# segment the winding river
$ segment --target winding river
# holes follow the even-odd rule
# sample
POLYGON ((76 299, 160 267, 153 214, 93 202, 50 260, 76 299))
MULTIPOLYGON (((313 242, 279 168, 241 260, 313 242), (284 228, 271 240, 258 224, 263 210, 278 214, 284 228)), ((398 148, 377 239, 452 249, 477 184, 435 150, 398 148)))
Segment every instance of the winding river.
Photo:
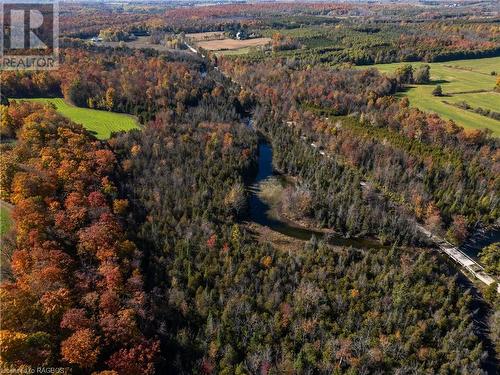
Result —
POLYGON ((274 171, 272 161, 272 150, 271 145, 264 139, 260 139, 259 146, 258 171, 254 181, 252 192, 249 199, 249 216, 251 221, 271 229, 287 236, 302 240, 309 240, 314 236, 318 239, 326 238, 329 244, 339 246, 351 246, 359 248, 377 248, 384 247, 377 240, 370 238, 346 238, 339 235, 334 235, 329 233, 326 237, 324 232, 314 230, 302 227, 283 218, 274 218, 270 213, 271 209, 270 205, 261 198, 258 193, 263 182, 278 175, 274 171))

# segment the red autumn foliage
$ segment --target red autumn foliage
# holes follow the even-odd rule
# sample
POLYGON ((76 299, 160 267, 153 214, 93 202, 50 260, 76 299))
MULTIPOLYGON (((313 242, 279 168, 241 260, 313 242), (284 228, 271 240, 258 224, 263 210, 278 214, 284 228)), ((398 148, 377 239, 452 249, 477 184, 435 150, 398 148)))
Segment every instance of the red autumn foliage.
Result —
POLYGON ((14 212, 16 223, 16 246, 13 250, 12 265, 13 282, 5 281, 1 284, 3 301, 1 321, 2 328, 13 332, 15 337, 24 337, 32 332, 41 332, 51 343, 50 350, 39 350, 30 363, 21 350, 13 351, 12 363, 42 365, 60 357, 65 362, 87 370, 97 370, 105 368, 106 359, 113 358, 112 363, 120 369, 119 359, 127 356, 138 359, 134 362, 151 374, 158 346, 147 349, 144 355, 139 354, 145 342, 139 326, 139 319, 143 319, 145 301, 142 280, 139 268, 140 254, 134 243, 126 238, 121 222, 113 213, 112 207, 116 194, 112 180, 117 164, 113 153, 82 128, 57 115, 52 108, 26 103, 12 103, 9 108, 13 121, 20 127, 18 142, 9 153, 22 167, 13 177, 9 192, 11 199, 16 205, 14 212))
POLYGON ((111 356, 111 357, 107 362, 108 366, 122 375, 133 375, 140 374, 149 375, 154 374, 154 361, 158 354, 160 349, 159 341, 149 340, 151 341, 144 341, 135 346, 134 346, 129 349, 122 349, 111 356))

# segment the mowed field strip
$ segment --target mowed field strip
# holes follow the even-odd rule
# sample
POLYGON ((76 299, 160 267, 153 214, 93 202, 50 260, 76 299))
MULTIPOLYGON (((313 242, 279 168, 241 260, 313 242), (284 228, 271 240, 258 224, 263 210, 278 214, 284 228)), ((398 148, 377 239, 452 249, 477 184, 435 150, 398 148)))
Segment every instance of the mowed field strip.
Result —
MULTIPOLYGON (((425 111, 437 113, 444 118, 453 120, 458 124, 466 128, 478 129, 487 128, 491 130, 495 136, 500 137, 500 121, 451 105, 454 103, 465 102, 475 109, 479 107, 493 111, 500 112, 500 93, 493 91, 497 77, 490 73, 495 72, 500 75, 500 57, 482 59, 449 61, 440 63, 428 63, 431 68, 431 83, 423 85, 411 85, 406 92, 400 94, 408 97, 411 105, 415 106, 425 111), (441 85, 445 96, 436 97, 431 94, 437 84, 441 85)), ((372 66, 385 73, 393 73, 400 65, 411 64, 414 69, 427 63, 401 63, 383 64, 372 66)))
POLYGON ((61 98, 31 98, 29 99, 13 99, 16 100, 22 100, 53 104, 56 108, 57 112, 75 122, 84 126, 85 128, 94 133, 97 138, 101 139, 105 139, 109 138, 112 132, 127 131, 138 128, 138 124, 135 118, 130 115, 99 110, 77 107, 67 103, 61 98))

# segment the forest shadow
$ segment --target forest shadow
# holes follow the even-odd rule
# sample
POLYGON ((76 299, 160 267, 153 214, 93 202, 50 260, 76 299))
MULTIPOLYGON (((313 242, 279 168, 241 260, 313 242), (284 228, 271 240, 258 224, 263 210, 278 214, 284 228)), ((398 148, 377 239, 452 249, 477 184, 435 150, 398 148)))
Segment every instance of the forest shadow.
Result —
POLYGON ((438 79, 436 80, 431 80, 426 84, 429 85, 436 85, 441 84, 450 83, 450 81, 442 79, 438 79))
POLYGON ((397 92, 401 92, 405 93, 412 89, 416 88, 416 86, 414 85, 405 85, 405 86, 398 88, 397 92))

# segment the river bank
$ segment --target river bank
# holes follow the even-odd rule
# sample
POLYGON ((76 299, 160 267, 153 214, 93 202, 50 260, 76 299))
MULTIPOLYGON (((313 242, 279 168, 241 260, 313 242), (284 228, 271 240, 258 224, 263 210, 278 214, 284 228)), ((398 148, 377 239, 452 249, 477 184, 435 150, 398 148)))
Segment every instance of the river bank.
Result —
POLYGON ((259 143, 259 153, 257 173, 253 183, 249 188, 250 192, 248 221, 270 229, 281 234, 303 241, 309 241, 314 236, 317 240, 322 239, 334 246, 350 246, 360 248, 377 248, 388 247, 381 244, 377 239, 368 237, 358 238, 347 238, 337 233, 330 229, 321 228, 314 224, 314 220, 303 220, 297 221, 292 219, 280 208, 283 188, 292 181, 288 176, 275 173, 272 161, 272 149, 269 143, 262 139, 259 143))

